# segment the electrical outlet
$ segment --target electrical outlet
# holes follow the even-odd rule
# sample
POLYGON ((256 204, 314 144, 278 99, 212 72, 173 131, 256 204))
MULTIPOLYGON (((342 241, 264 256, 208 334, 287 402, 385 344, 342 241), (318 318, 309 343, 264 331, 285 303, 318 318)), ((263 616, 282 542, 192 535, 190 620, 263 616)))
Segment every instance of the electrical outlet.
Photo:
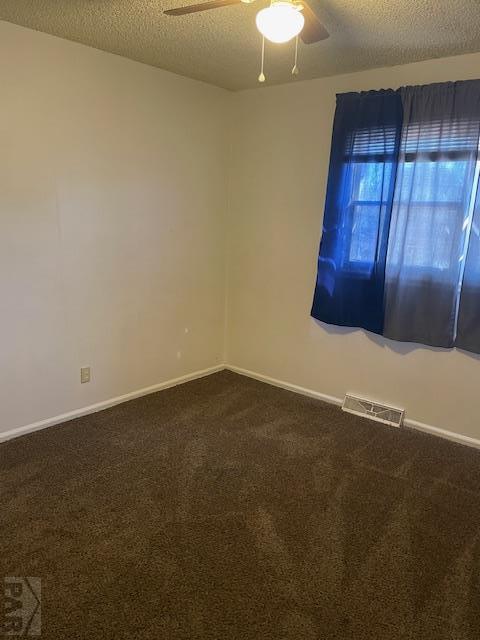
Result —
POLYGON ((91 376, 90 367, 83 367, 82 366, 80 374, 81 373, 80 379, 82 384, 90 382, 91 376))

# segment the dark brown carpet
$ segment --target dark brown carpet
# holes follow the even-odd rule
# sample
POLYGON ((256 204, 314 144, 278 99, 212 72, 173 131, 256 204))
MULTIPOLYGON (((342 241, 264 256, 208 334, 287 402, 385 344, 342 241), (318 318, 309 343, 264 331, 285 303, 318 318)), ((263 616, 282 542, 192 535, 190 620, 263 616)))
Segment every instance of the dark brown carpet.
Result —
POLYGON ((43 639, 265 640, 477 640, 480 636, 480 452, 407 430, 400 431, 344 414, 340 409, 232 374, 224 372, 0 445, 1 543, 0 576, 39 576, 43 583, 43 639))

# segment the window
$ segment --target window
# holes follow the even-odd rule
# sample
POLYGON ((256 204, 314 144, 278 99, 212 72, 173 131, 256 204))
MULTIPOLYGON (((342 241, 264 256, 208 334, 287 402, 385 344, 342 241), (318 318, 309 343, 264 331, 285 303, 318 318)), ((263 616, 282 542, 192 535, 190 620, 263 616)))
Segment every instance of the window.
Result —
MULTIPOLYGON (((393 224, 404 225, 404 243, 394 245, 388 257, 389 264, 411 268, 411 277, 415 278, 415 270, 423 269, 438 273, 451 267, 451 256, 462 246, 472 212, 469 205, 476 193, 469 188, 473 182, 471 157, 477 155, 478 140, 472 139, 469 124, 460 122, 451 127, 452 131, 444 131, 436 122, 422 128, 418 125, 410 128, 402 141, 396 178, 397 187, 393 205, 393 224)), ((345 243, 344 268, 369 271, 377 257, 378 235, 382 229, 382 222, 388 202, 388 187, 391 175, 390 153, 380 153, 379 135, 375 130, 370 138, 364 130, 353 154, 347 224, 349 238, 345 243), (372 143, 376 161, 371 161, 372 143)))
POLYGON ((393 339, 445 347, 460 346, 480 353, 480 202, 477 196, 480 170, 479 153, 480 127, 480 84, 478 80, 341 95, 337 99, 324 221, 312 315, 317 319, 334 324, 362 327, 393 339))
POLYGON ((344 258, 344 267, 354 270, 360 270, 369 271, 377 258, 378 241, 382 231, 382 220, 384 220, 388 194, 384 192, 388 187, 390 180, 391 165, 378 162, 360 162, 355 163, 352 172, 351 200, 348 206, 349 212, 347 222, 350 237, 345 244, 346 250, 344 258))

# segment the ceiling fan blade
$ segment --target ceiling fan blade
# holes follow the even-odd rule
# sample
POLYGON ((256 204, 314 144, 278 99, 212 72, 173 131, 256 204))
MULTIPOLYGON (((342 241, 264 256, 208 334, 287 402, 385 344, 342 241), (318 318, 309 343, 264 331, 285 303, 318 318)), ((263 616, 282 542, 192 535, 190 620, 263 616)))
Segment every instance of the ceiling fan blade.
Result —
POLYGON ((243 0, 211 0, 203 3, 180 7, 164 11, 165 14, 170 15, 176 16, 189 14, 222 7, 231 5, 240 4, 243 0))
POLYGON ((328 32, 310 6, 306 1, 302 0, 301 1, 303 8, 302 12, 305 19, 305 24, 301 32, 300 37, 305 44, 311 44, 325 39, 329 37, 329 33, 328 32))

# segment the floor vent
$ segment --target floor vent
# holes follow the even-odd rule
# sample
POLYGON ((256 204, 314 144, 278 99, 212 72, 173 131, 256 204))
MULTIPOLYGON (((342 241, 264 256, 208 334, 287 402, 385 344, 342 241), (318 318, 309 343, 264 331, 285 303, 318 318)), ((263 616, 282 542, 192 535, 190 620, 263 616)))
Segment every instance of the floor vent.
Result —
POLYGON ((377 403, 348 394, 345 397, 342 407, 344 411, 361 416, 386 424, 397 427, 401 427, 404 415, 404 410, 377 403))

